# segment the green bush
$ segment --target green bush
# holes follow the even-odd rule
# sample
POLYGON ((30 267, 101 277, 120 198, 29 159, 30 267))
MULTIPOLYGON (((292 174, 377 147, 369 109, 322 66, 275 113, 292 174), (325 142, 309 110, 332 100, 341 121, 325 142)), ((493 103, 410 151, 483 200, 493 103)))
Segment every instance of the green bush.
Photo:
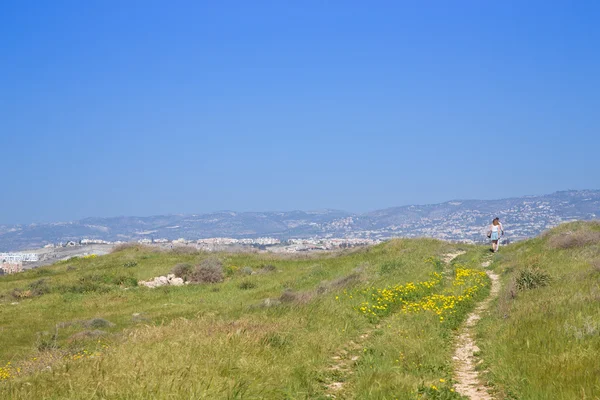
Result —
POLYGON ((137 266, 139 264, 135 261, 129 261, 123 264, 123 266, 127 268, 129 268, 137 266))
POLYGON ((56 349, 60 347, 57 342, 57 334, 52 334, 48 332, 41 332, 38 333, 35 346, 41 352, 56 349))
POLYGON ((46 294, 50 292, 50 288, 46 280, 47 279, 40 279, 38 280, 33 282, 28 285, 29 290, 30 289, 33 296, 40 296, 44 294, 46 294))
POLYGON ((546 286, 550 283, 551 279, 550 275, 545 271, 537 267, 530 267, 525 269, 518 272, 517 276, 515 281, 518 289, 523 290, 533 289, 546 286))
POLYGON ((243 281, 237 287, 243 290, 252 289, 257 287, 257 284, 251 281, 247 280, 243 281))

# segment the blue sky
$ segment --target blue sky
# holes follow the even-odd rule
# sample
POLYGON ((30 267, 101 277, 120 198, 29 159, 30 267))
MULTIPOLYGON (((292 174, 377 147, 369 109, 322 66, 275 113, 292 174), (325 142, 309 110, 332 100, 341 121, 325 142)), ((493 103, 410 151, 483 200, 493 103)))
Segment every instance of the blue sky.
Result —
POLYGON ((71 220, 89 216, 146 215, 173 213, 197 213, 228 209, 243 211, 335 208, 358 212, 399 205, 471 198, 486 199, 545 193, 566 189, 600 189, 600 103, 600 3, 593 1, 412 2, 322 1, 214 1, 57 1, 35 2, 7 1, 0 3, 0 146, 2 150, 0 224, 71 220))

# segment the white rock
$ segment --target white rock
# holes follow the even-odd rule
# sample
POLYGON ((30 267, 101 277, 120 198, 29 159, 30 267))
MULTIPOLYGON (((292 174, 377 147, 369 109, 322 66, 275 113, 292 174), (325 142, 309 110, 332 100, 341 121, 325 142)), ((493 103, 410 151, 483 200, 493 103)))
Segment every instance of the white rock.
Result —
POLYGON ((150 288, 155 288, 157 286, 155 282, 154 281, 150 281, 146 282, 142 281, 142 285, 147 287, 150 288))
POLYGON ((173 279, 177 277, 173 274, 168 274, 167 277, 168 280, 172 280, 173 279))
POLYGON ((156 285, 157 286, 162 286, 167 285, 169 284, 168 279, 164 276, 161 276, 154 278, 154 281, 156 285))
POLYGON ((182 278, 174 278, 169 281, 170 285, 175 286, 183 286, 184 284, 184 282, 182 278))

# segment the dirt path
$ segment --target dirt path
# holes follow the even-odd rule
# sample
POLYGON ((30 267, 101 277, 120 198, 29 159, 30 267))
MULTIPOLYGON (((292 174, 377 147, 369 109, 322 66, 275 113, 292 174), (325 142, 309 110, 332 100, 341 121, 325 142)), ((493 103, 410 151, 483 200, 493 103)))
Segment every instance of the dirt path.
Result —
MULTIPOLYGON (((476 324, 481 318, 482 313, 487 310, 491 301, 497 297, 500 289, 500 284, 498 275, 488 269, 486 272, 490 278, 492 283, 490 295, 477 306, 468 316, 466 321, 461 329, 457 338, 455 353, 453 359, 455 371, 455 379, 457 383, 454 386, 456 391, 462 395, 474 400, 492 400, 493 398, 487 391, 486 387, 480 382, 479 374, 476 368, 478 362, 473 354, 480 350, 475 343, 474 336, 474 328, 476 324)), ((489 260, 481 264, 484 268, 489 266, 490 262, 489 260)))
POLYGON ((330 398, 336 398, 340 395, 344 388, 345 380, 354 373, 353 369, 358 361, 362 352, 365 343, 370 337, 375 329, 382 328, 379 324, 361 334, 356 340, 352 340, 347 343, 344 348, 339 351, 336 355, 332 357, 332 363, 328 369, 330 370, 337 379, 333 379, 333 382, 326 385, 326 396, 330 398))
POLYGON ((449 265, 453 259, 454 260, 457 257, 463 254, 465 254, 465 251, 458 251, 454 253, 448 253, 442 256, 442 260, 447 264, 449 265))

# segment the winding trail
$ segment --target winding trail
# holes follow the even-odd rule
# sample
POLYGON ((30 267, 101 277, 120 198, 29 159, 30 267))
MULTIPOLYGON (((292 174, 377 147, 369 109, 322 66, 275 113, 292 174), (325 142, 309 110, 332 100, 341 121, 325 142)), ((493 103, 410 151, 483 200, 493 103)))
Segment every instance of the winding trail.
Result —
MULTIPOLYGON (((454 387, 457 392, 473 400, 493 400, 493 397, 487 392, 487 388, 481 383, 478 371, 476 369, 478 362, 475 355, 479 350, 474 339, 474 327, 481 318, 482 313, 488 309, 490 304, 498 295, 500 288, 499 276, 490 270, 485 270, 492 284, 489 296, 478 305, 468 316, 466 321, 460 330, 456 342, 456 347, 453 359, 456 383, 454 387)), ((481 264, 485 268, 490 265, 490 261, 488 260, 481 264)))

